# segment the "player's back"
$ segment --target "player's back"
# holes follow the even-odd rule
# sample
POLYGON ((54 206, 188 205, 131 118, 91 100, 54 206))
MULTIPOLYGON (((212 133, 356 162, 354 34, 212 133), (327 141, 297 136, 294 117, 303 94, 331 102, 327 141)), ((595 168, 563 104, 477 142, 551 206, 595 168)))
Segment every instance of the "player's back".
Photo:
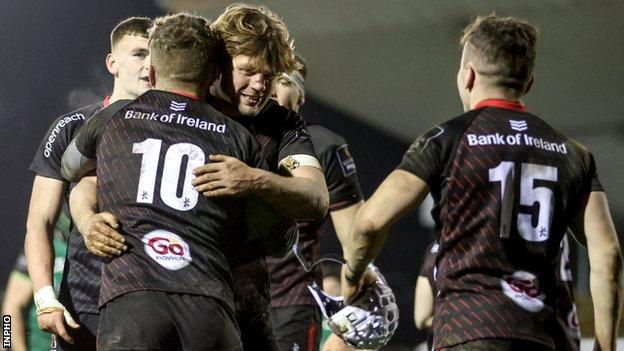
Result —
MULTIPOLYGON (((154 290, 209 295, 231 303, 231 278, 224 254, 226 242, 240 240, 247 232, 244 219, 246 203, 244 199, 207 199, 195 191, 191 184, 193 169, 206 163, 210 154, 221 154, 234 157, 256 168, 260 162, 259 147, 244 127, 222 115, 207 104, 181 95, 162 91, 149 91, 135 100, 117 106, 104 117, 92 123, 105 123, 100 129, 97 146, 98 202, 100 210, 112 212, 118 218, 129 249, 126 253, 108 262, 104 268, 100 305, 126 292, 140 290, 154 290)), ((87 128, 88 133, 99 128, 87 128)))
MULTIPOLYGON (((555 277, 556 259, 560 243, 572 217, 578 212, 585 196, 591 191, 595 170, 591 155, 582 146, 559 133, 539 118, 525 111, 521 106, 504 102, 491 102, 433 129, 419 141, 421 150, 434 149, 441 154, 438 176, 428 182, 436 204, 432 213, 436 219, 440 248, 437 260, 439 294, 436 301, 434 324, 436 347, 448 346, 475 339, 490 338, 518 338, 552 345, 549 329, 554 321, 555 277)), ((596 179, 593 186, 600 187, 596 179)))

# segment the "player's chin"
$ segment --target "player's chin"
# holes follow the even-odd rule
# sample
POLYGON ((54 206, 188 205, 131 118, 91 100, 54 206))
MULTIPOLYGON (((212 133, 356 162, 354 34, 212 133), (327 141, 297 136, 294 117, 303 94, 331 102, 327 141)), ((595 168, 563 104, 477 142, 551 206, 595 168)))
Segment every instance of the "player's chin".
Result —
POLYGON ((241 114, 247 116, 253 116, 257 115, 260 111, 260 109, 259 105, 255 105, 251 106, 243 103, 241 102, 239 105, 238 109, 241 114))

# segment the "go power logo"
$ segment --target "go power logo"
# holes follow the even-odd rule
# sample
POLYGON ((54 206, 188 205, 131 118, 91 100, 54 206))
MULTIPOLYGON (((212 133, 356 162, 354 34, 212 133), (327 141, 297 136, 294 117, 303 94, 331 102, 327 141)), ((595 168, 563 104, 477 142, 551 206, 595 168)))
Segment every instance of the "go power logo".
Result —
POLYGON ((148 233, 141 239, 144 244, 145 252, 156 262, 167 269, 172 270, 179 270, 189 265, 192 260, 190 250, 188 245, 180 236, 168 231, 159 229, 148 233))
POLYGON ((504 276, 500 283, 504 294, 513 300, 517 305, 530 312, 536 313, 540 311, 545 307, 544 302, 545 296, 536 285, 537 280, 536 276, 531 273, 524 271, 516 271, 510 276, 504 276))

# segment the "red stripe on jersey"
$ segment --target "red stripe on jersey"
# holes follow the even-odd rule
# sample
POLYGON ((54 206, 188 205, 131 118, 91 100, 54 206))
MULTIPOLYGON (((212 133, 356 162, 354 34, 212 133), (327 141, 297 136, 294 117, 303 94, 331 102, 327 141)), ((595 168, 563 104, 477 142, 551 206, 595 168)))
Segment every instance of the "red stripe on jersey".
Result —
POLYGON ((308 346, 307 351, 316 351, 316 342, 318 330, 317 324, 313 321, 311 321, 308 329, 308 333, 307 338, 308 338, 307 343, 308 346))
POLYGON ((527 112, 526 107, 521 103, 517 101, 512 101, 500 99, 487 99, 478 103, 474 108, 475 109, 486 107, 494 107, 513 110, 521 112, 527 112))
POLYGON ((182 91, 178 90, 172 90, 169 92, 184 96, 191 99, 199 101, 201 99, 195 95, 189 92, 182 91))
POLYGON ((483 323, 483 319, 479 317, 479 315, 473 311, 472 313, 471 311, 471 315, 474 319, 478 320, 482 325, 483 323))

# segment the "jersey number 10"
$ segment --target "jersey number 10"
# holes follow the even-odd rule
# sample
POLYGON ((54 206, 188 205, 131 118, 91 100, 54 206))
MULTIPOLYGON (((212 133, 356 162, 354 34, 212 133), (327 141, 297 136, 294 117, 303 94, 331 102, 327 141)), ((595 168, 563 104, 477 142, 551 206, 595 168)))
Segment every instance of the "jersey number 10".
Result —
MULTIPOLYGON (((522 163, 520 169, 519 199, 517 205, 517 230, 520 236, 525 240, 533 242, 540 242, 548 239, 550 231, 554 208, 554 193, 548 183, 557 182, 557 168, 549 166, 527 163, 522 163)), ((509 239, 513 219, 514 205, 516 205, 516 163, 503 160, 497 167, 489 169, 489 182, 500 182, 501 196, 500 229, 500 237, 509 239)))
MULTIPOLYGON (((194 176, 191 171, 205 163, 205 155, 202 149, 196 145, 189 143, 175 143, 168 148, 165 156, 160 187, 160 197, 166 205, 177 210, 186 211, 193 209, 198 201, 198 194, 191 185, 191 180, 194 176), (186 171, 182 173, 183 159, 185 155, 189 158, 186 166, 186 171), (182 190, 178 193, 178 185, 181 177, 183 177, 182 190)), ((140 203, 153 203, 162 140, 149 138, 142 142, 133 144, 133 153, 143 154, 136 201, 140 203)))

